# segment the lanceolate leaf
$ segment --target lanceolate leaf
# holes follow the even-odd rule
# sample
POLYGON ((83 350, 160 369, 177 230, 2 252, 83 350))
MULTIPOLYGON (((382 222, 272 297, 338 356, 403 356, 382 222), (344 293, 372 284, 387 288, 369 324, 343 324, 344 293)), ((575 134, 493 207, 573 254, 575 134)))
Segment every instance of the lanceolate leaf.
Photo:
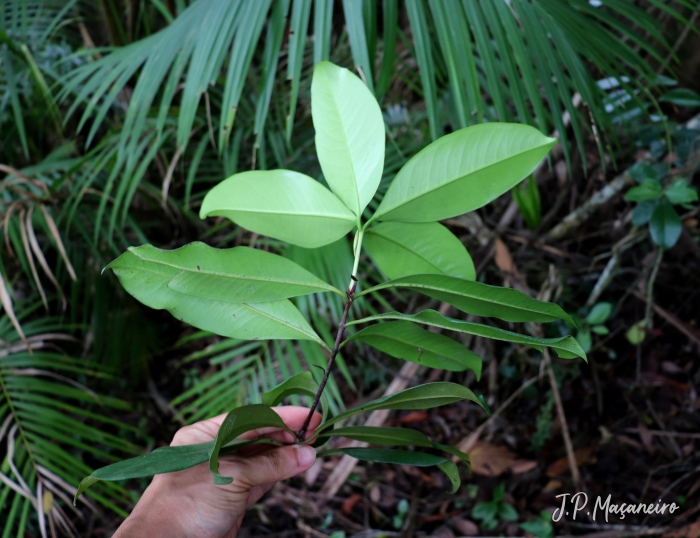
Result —
POLYGON ((197 297, 202 297, 234 303, 264 302, 324 291, 333 291, 344 297, 344 294, 289 259, 271 253, 242 246, 229 249, 216 249, 200 242, 194 242, 182 248, 170 251, 158 249, 150 245, 132 247, 128 250, 143 261, 178 269, 181 271, 168 282, 168 287, 178 292, 197 297))
MULTIPOLYGON (((262 395, 262 403, 271 407, 275 406, 282 402, 285 398, 291 395, 304 395, 313 398, 317 393, 319 386, 313 379, 311 372, 307 371, 293 376, 270 391, 262 395)), ((325 421, 328 409, 328 402, 325 393, 322 393, 321 398, 322 419, 325 421)))
POLYGON ((466 369, 472 369, 479 380, 483 363, 479 356, 454 340, 446 336, 430 332, 413 323, 405 321, 375 324, 360 331, 347 340, 359 340, 395 357, 426 366, 431 368, 455 371, 462 371, 466 369))
MULTIPOLYGON (((160 474, 184 470, 203 463, 209 460, 209 456, 214 446, 214 441, 190 445, 160 447, 147 454, 115 463, 96 470, 89 476, 82 480, 75 495, 76 500, 87 488, 99 481, 116 481, 149 477, 160 474)), ((230 444, 222 449, 227 452, 242 448, 257 441, 249 440, 241 440, 230 444)))
POLYGON ((443 137, 426 147, 405 164, 394 179, 371 221, 376 220, 414 222, 426 222, 446 219, 482 207, 513 187, 532 172, 557 140, 545 136, 533 127, 515 124, 488 123, 465 128, 443 137))
POLYGON ((321 432, 336 423, 356 414, 381 409, 427 409, 457 402, 466 399, 473 401, 483 408, 483 405, 472 391, 461 385, 448 382, 436 382, 421 385, 404 390, 397 393, 380 398, 349 410, 334 417, 320 426, 316 431, 321 432))
POLYGON ((219 474, 219 454, 222 448, 242 434, 255 429, 269 427, 279 428, 292 434, 279 415, 268 406, 260 404, 254 404, 240 407, 228 413, 221 425, 209 458, 209 468, 213 475, 215 484, 227 484, 233 482, 233 477, 227 477, 219 474))
POLYGON ((370 228, 364 236, 364 244, 368 252, 380 268, 389 278, 394 279, 413 274, 444 274, 471 280, 475 280, 475 270, 473 262, 468 252, 460 240, 445 227, 437 222, 420 223, 386 222, 370 228))
POLYGON ((126 290, 138 300, 151 308, 168 310, 175 317, 198 328, 210 331, 222 336, 247 340, 260 339, 310 339, 324 345, 297 308, 288 299, 252 304, 235 304, 230 302, 202 297, 196 297, 175 291, 167 284, 181 272, 179 268, 142 259, 129 250, 107 267, 113 270, 126 290))
POLYGON ((324 436, 332 437, 337 436, 359 441, 375 444, 389 446, 413 446, 432 447, 433 445, 427 437, 422 433, 416 430, 405 428, 379 427, 377 426, 353 426, 351 427, 343 427, 334 429, 325 433, 324 436))
POLYGON ((338 453, 342 453, 364 461, 379 463, 388 463, 401 465, 422 466, 438 466, 448 477, 452 485, 448 493, 454 493, 459 488, 461 481, 455 464, 449 459, 439 456, 424 453, 393 449, 361 448, 343 448, 326 451, 319 454, 319 456, 330 455, 338 453))
POLYGON ((487 338, 525 345, 541 351, 543 346, 550 347, 555 350, 558 356, 562 358, 571 358, 580 357, 587 361, 585 352, 572 336, 568 336, 556 338, 537 338, 519 334, 490 326, 448 318, 433 310, 425 310, 417 314, 411 315, 394 312, 373 316, 347 323, 351 325, 379 320, 404 320, 487 338))
POLYGON ((378 103, 366 85, 354 74, 329 62, 321 62, 315 67, 311 89, 313 122, 316 133, 315 140, 319 161, 325 177, 332 190, 355 215, 360 215, 374 195, 381 179, 384 164, 385 134, 383 118, 378 103))
POLYGON ((306 175, 287 170, 251 171, 235 174, 217 185, 205 196, 200 212, 200 217, 223 216, 252 231, 308 248, 315 248, 334 242, 346 234, 355 226, 356 217, 341 201, 317 181, 306 175))
POLYGON ((536 300, 519 291, 509 288, 498 287, 445 275, 436 275, 424 274, 404 277, 377 285, 362 292, 358 296, 383 289, 392 288, 409 288, 429 296, 449 303, 464 312, 486 317, 493 317, 513 322, 546 322, 561 319, 575 325, 570 316, 555 304, 536 300))

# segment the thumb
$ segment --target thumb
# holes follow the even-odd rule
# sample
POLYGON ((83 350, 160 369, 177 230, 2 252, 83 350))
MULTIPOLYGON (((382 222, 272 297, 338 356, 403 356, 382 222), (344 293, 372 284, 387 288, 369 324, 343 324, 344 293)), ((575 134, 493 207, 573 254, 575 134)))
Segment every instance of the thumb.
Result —
POLYGON ((253 487, 258 485, 269 484, 295 476, 311 467, 316 458, 316 452, 310 445, 295 445, 277 448, 256 456, 238 459, 238 479, 253 487))

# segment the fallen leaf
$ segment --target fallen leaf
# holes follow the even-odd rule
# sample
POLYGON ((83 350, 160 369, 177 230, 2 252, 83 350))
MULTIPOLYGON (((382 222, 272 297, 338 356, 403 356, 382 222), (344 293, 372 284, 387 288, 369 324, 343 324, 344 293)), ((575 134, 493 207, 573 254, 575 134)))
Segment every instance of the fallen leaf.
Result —
POLYGON ((452 530, 445 526, 443 526, 434 531, 430 536, 432 538, 455 538, 455 535, 452 530))
POLYGON ((551 492, 559 490, 562 486, 563 485, 561 481, 557 480, 551 480, 543 487, 543 492, 551 492))
POLYGON ((533 460, 516 460, 510 468, 511 472, 514 474, 523 474, 537 467, 537 462, 533 460))
POLYGON ((639 425, 638 430, 640 438, 644 446, 649 453, 653 453, 653 441, 652 436, 648 429, 644 424, 640 422, 639 425))
POLYGON ((464 536, 477 536, 480 532, 478 526, 472 521, 468 519, 459 518, 455 518, 452 522, 453 528, 460 534, 464 536))
POLYGON ((473 473, 482 475, 495 477, 500 475, 507 471, 516 461, 516 457, 509 449, 504 446, 499 446, 484 442, 477 442, 469 452, 470 460, 473 473))
POLYGON ((381 497, 381 493, 380 489, 378 485, 374 485, 370 490, 370 498, 372 502, 377 503, 380 501, 381 497))
POLYGON ((700 537, 700 521, 698 521, 685 526, 679 529, 671 531, 667 530, 664 534, 667 538, 696 538, 700 537))
POLYGON ((350 515, 355 505, 362 499, 362 495, 357 493, 352 495, 345 500, 342 505, 342 510, 346 515, 350 515))
MULTIPOLYGON (((546 474, 549 477, 553 477, 565 475, 569 472, 569 464, 567 456, 554 461, 547 469, 546 474)), ((589 464, 594 463, 596 460, 593 447, 585 447, 575 451, 574 456, 578 467, 589 464)))
POLYGON ((396 424, 416 422, 424 422, 428 417, 428 413, 424 411, 412 411, 401 417, 386 422, 387 425, 391 423, 396 424))
POLYGON ((518 271, 507 246, 503 241, 497 238, 494 243, 495 249, 495 263, 502 272, 513 276, 519 279, 518 271))

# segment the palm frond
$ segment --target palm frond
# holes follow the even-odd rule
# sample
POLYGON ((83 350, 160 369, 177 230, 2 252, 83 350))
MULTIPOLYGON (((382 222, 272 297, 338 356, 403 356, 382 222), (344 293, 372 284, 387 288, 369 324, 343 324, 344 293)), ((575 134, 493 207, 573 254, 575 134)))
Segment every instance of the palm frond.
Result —
POLYGON ((97 394, 85 386, 83 382, 110 376, 101 365, 87 360, 72 358, 61 351, 60 345, 76 340, 72 336, 57 332, 64 326, 60 319, 46 318, 22 322, 27 341, 19 340, 16 331, 6 318, 0 321, 0 334, 4 343, 0 349, 0 440, 5 450, 0 470, 0 513, 5 522, 5 535, 15 532, 21 537, 27 527, 38 528, 42 536, 47 536, 47 528, 69 536, 76 536, 77 532, 71 521, 84 518, 83 509, 95 510, 95 502, 123 514, 119 506, 125 499, 125 493, 120 487, 112 485, 100 489, 83 505, 73 509, 71 501, 77 482, 91 469, 86 460, 114 461, 124 454, 135 454, 139 450, 124 436, 137 430, 108 416, 129 409, 128 404, 115 398, 97 394))

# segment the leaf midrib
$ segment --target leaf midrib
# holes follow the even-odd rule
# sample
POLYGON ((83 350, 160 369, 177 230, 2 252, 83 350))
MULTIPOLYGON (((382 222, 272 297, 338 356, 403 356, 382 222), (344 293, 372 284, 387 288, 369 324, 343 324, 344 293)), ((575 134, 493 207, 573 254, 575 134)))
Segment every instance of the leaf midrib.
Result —
MULTIPOLYGON (((369 337, 389 340, 413 347, 420 347, 403 340, 402 340, 395 336, 390 334, 377 334, 367 333, 364 337, 369 337)), ((458 359, 448 355, 446 355, 442 352, 436 351, 432 348, 429 349, 425 346, 420 346, 421 349, 446 360, 455 362, 463 365, 464 363, 458 359)), ((363 341, 361 333, 358 333, 357 339, 363 341)), ((365 341, 365 343, 370 343, 365 341)))
POLYGON ((498 164, 505 163, 511 160, 536 150, 547 144, 542 144, 521 152, 500 161, 493 162, 479 168, 474 169, 465 174, 454 177, 438 185, 431 189, 426 190, 407 198, 402 199, 400 203, 389 208, 382 213, 377 215, 377 217, 372 220, 376 220, 405 205, 421 197, 437 191, 455 182, 468 176, 489 168, 498 164))

